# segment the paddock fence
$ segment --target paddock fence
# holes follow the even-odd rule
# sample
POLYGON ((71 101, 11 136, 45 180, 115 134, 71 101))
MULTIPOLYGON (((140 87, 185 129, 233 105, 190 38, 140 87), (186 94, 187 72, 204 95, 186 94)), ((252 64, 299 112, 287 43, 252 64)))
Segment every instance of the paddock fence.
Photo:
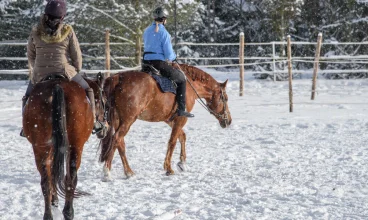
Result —
MULTIPOLYGON (((260 43, 250 42, 244 42, 244 33, 239 34, 239 42, 233 43, 203 43, 181 42, 176 45, 182 50, 195 51, 184 56, 180 56, 176 59, 185 63, 191 63, 200 68, 232 68, 239 69, 239 78, 240 82, 239 95, 243 94, 244 84, 244 74, 249 74, 269 77, 276 81, 280 75, 289 76, 291 70, 293 74, 304 74, 308 73, 313 74, 313 81, 317 78, 317 74, 337 74, 368 73, 368 55, 362 54, 358 54, 362 51, 368 51, 367 46, 368 42, 338 42, 322 41, 321 33, 317 42, 310 42, 290 41, 290 45, 285 41, 264 42, 260 43), (348 68, 344 67, 338 69, 335 67, 329 69, 328 65, 332 64, 339 65, 359 65, 359 67, 348 68), (208 53, 201 54, 195 53, 197 48, 206 48, 208 53), (300 51, 307 51, 300 57, 300 51), (228 56, 222 56, 224 50, 228 56), (344 52, 347 47, 350 52, 344 52), (216 53, 216 51, 222 51, 222 53, 216 53), (293 56, 293 54, 299 54, 299 56, 293 56), (320 68, 321 64, 325 68, 320 68), (290 51, 290 57, 287 51, 290 51), (292 67, 290 71, 288 67, 292 67)), ((92 54, 87 53, 83 53, 83 57, 84 62, 93 61, 105 62, 105 67, 101 68, 104 64, 88 69, 83 69, 82 72, 93 74, 93 73, 102 72, 108 75, 112 73, 139 68, 140 64, 134 61, 141 60, 141 53, 134 53, 130 56, 120 56, 116 55, 117 47, 132 47, 128 50, 134 51, 135 44, 125 43, 110 42, 109 33, 106 32, 104 43, 80 43, 83 52, 83 48, 93 48, 88 50, 100 52, 92 54), (129 66, 118 64, 123 61, 130 62, 129 66), (115 64, 115 68, 110 67, 115 64)), ((0 74, 29 74, 29 69, 0 69, 0 74)), ((7 56, 0 56, 0 62, 11 61, 27 62, 26 52, 23 57, 7 56)), ((27 42, 0 42, 0 50, 3 46, 12 47, 21 47, 26 48, 27 42)), ((315 89, 316 88, 312 88, 312 93, 315 89)))

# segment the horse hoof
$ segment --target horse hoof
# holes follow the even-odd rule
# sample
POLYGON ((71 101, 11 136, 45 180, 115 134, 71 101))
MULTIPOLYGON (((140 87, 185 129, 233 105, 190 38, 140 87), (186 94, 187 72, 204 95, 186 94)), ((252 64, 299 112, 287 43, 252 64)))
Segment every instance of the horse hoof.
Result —
POLYGON ((103 182, 112 182, 112 181, 111 177, 107 177, 105 176, 100 180, 103 182))
POLYGON ((102 181, 105 182, 110 182, 111 180, 111 175, 109 170, 105 165, 103 168, 103 176, 102 181))
POLYGON ((172 171, 167 171, 166 174, 167 176, 174 175, 174 171, 170 170, 172 171))
POLYGON ((188 168, 185 162, 178 162, 177 165, 178 171, 183 172, 189 171, 188 170, 188 168))
POLYGON ((128 179, 134 176, 135 175, 134 172, 128 172, 125 174, 127 178, 128 179))

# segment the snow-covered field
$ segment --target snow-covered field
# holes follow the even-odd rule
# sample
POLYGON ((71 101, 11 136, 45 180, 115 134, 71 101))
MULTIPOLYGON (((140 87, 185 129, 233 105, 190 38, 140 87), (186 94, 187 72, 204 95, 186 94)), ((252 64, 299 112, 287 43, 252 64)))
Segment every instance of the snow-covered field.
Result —
MULTIPOLYGON (((75 220, 130 219, 172 219, 177 211, 177 219, 368 219, 368 80, 344 80, 334 81, 320 80, 317 88, 319 92, 314 102, 310 100, 311 79, 295 79, 294 84, 294 113, 288 113, 288 82, 261 81, 248 78, 245 82, 245 96, 238 97, 238 73, 214 73, 215 78, 222 81, 226 78, 231 78, 228 85, 229 105, 233 120, 229 129, 222 129, 216 120, 197 103, 194 111, 196 118, 190 119, 185 128, 187 135, 187 161, 190 171, 167 177, 162 169, 170 130, 164 123, 151 123, 136 121, 126 139, 128 160, 136 176, 127 180, 123 174, 122 163, 116 153, 113 163, 113 182, 102 182, 102 165, 98 163, 97 142, 96 137, 91 137, 84 149, 81 168, 78 173, 79 177, 78 187, 93 195, 74 200, 75 220)), ((40 186, 40 177, 35 165, 32 149, 27 140, 18 136, 21 126, 21 98, 26 88, 25 81, 0 81, 0 220, 35 219, 42 219, 44 204, 40 186)), ((179 144, 174 152, 173 161, 175 165, 179 160, 179 144)), ((63 208, 62 200, 58 210, 63 208)), ((61 214, 54 210, 56 217, 61 214)))

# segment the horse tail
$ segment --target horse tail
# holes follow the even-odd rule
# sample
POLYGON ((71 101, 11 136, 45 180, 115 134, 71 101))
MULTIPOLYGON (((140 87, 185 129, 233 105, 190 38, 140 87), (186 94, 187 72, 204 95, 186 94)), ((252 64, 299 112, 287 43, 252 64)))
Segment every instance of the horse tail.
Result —
POLYGON ((52 109, 52 138, 54 150, 53 151, 53 164, 51 174, 52 172, 52 186, 60 196, 65 197, 66 192, 65 187, 63 182, 65 175, 64 167, 65 159, 66 152, 69 147, 69 142, 67 134, 66 121, 65 101, 65 97, 64 92, 60 85, 56 85, 53 90, 52 109))

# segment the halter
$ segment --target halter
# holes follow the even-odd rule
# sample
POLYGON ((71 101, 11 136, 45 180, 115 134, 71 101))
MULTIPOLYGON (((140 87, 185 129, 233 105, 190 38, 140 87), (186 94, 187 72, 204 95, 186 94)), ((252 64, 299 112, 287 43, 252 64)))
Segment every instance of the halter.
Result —
MULTIPOLYGON (((176 60, 176 62, 178 65, 179 69, 181 72, 185 77, 187 82, 188 82, 195 93, 197 95, 198 99, 197 98, 198 103, 211 114, 212 114, 217 118, 223 120, 228 120, 228 114, 226 110, 227 105, 227 101, 225 98, 223 89, 220 89, 221 93, 220 99, 223 103, 223 108, 222 113, 218 113, 214 111, 203 101, 194 87, 191 82, 186 76, 185 74, 180 67, 179 63, 176 60)), ((217 108, 217 107, 219 104, 215 107, 217 108)), ((212 104, 212 101, 211 102, 212 104)))

